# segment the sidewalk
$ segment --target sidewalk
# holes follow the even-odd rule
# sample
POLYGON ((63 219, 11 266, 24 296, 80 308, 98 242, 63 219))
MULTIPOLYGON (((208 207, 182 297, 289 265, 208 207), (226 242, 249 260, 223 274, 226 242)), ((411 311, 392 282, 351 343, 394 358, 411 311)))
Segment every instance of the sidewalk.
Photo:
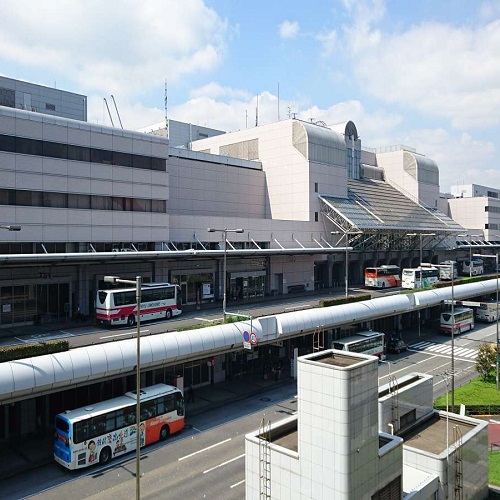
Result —
MULTIPOLYGON (((232 380, 195 388, 194 402, 186 403, 186 425, 189 425, 190 417, 197 415, 215 408, 259 394, 278 385, 291 384, 292 380, 287 373, 278 381, 270 380, 263 380, 261 374, 256 374, 252 377, 247 377, 243 380, 232 380)), ((51 433, 47 435, 26 437, 16 442, 9 442, 4 444, 3 453, 0 454, 0 480, 17 475, 21 473, 53 462, 53 437, 51 433)))

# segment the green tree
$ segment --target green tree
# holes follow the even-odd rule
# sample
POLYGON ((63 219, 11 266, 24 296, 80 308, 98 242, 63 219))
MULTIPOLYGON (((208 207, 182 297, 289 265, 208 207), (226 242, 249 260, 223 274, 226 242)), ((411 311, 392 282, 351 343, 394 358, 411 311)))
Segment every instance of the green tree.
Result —
POLYGON ((487 381, 491 372, 496 365, 497 349, 493 344, 484 342, 479 345, 478 353, 476 359, 476 370, 480 376, 483 381, 487 381))

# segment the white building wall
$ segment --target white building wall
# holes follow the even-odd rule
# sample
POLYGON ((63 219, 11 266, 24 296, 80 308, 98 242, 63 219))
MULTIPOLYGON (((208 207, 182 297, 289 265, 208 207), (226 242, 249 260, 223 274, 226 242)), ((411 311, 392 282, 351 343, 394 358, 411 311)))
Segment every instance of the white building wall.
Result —
MULTIPOLYGON (((485 230, 485 226, 488 222, 489 218, 489 212, 486 212, 485 206, 488 206, 489 199, 485 197, 466 197, 462 198, 452 198, 448 200, 450 215, 455 221, 468 230, 470 234, 482 234, 485 230)), ((500 213, 498 214, 491 214, 497 219, 500 223, 500 213)), ((500 208, 500 201, 496 203, 500 208)), ((468 238, 462 238, 465 240, 468 238)))
POLYGON ((270 214, 273 219, 307 221, 314 221, 314 213, 319 211, 319 202, 313 188, 317 181, 319 188, 319 192, 335 195, 345 196, 347 180, 345 165, 336 166, 319 164, 313 165, 293 146, 293 126, 294 120, 287 120, 193 142, 192 149, 200 151, 209 151, 213 154, 219 154, 219 147, 226 145, 250 140, 258 138, 258 158, 262 163, 262 167, 266 177, 270 209, 270 214))
POLYGON ((378 423, 380 432, 392 433, 391 431, 397 432, 401 429, 400 422, 401 418, 411 411, 415 410, 415 416, 417 420, 433 411, 432 403, 433 399, 433 377, 428 375, 418 374, 418 380, 404 387, 403 383, 412 377, 411 375, 398 379, 396 385, 386 384, 380 387, 379 392, 381 393, 387 390, 391 387, 391 392, 385 396, 379 397, 378 423), (393 424, 394 430, 388 425, 393 424))
MULTIPOLYGON (((48 192, 126 197, 167 200, 169 178, 167 172, 28 155, 5 152, 0 152, 0 172, 2 188, 48 192)), ((24 229, 15 236, 17 241, 79 242, 140 241, 144 242, 169 240, 169 214, 157 213, 43 207, 3 206, 1 220, 7 222, 15 220, 24 229)), ((0 133, 34 139, 67 142, 76 145, 167 158, 168 148, 167 140, 153 136, 52 117, 40 114, 4 108, 0 110, 0 133)))

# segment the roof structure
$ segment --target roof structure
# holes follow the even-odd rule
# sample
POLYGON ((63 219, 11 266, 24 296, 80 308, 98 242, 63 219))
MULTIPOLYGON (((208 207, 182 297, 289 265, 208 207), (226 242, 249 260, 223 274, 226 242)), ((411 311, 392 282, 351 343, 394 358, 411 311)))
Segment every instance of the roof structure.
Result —
POLYGON ((348 179, 348 197, 338 197, 326 195, 319 196, 323 205, 322 214, 344 233, 362 232, 364 236, 370 235, 387 240, 387 244, 393 247, 400 246, 394 243, 395 238, 404 239, 408 232, 418 234, 431 233, 439 238, 445 238, 449 236, 455 236, 467 230, 438 210, 422 206, 413 201, 386 182, 374 179, 353 180, 348 179), (393 237, 391 242, 386 238, 393 237))

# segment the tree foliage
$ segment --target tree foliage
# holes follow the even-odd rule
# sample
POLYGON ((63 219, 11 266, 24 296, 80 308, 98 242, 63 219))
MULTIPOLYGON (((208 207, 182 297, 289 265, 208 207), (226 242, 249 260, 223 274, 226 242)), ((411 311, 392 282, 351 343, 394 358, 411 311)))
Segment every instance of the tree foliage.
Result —
POLYGON ((480 376, 483 381, 488 381, 490 374, 494 369, 496 365, 497 350, 495 345, 490 343, 482 342, 479 347, 478 352, 476 359, 476 370, 480 376))

